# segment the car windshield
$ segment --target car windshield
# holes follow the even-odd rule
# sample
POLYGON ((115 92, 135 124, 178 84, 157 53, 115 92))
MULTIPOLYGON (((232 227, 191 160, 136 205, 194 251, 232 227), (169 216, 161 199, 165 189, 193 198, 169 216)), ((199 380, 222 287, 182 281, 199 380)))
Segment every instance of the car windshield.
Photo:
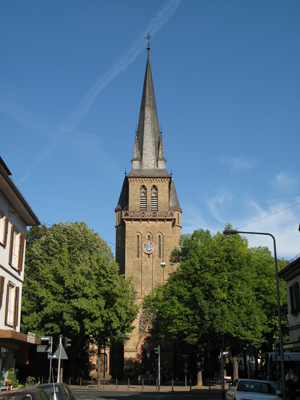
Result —
POLYGON ((15 393, 14 394, 10 393, 5 396, 1 396, 1 400, 32 400, 32 398, 31 394, 27 393, 23 394, 19 394, 15 393))
POLYGON ((270 384, 266 382, 256 381, 240 381, 237 387, 238 392, 239 391, 250 392, 254 392, 271 394, 275 394, 275 390, 273 388, 270 384))
POLYGON ((48 387, 42 386, 42 388, 48 395, 51 399, 52 400, 61 400, 60 392, 58 387, 54 385, 50 385, 52 386, 46 386, 48 387))

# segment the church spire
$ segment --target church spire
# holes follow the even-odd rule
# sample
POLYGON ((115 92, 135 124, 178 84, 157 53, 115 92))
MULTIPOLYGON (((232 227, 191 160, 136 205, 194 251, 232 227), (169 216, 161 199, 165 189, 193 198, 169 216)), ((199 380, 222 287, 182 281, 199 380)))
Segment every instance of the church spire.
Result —
POLYGON ((136 133, 132 163, 132 169, 128 176, 170 176, 166 170, 166 161, 164 155, 163 142, 161 133, 159 127, 154 90, 149 53, 149 41, 151 37, 148 32, 147 41, 148 39, 148 52, 145 75, 139 118, 138 128, 136 133))

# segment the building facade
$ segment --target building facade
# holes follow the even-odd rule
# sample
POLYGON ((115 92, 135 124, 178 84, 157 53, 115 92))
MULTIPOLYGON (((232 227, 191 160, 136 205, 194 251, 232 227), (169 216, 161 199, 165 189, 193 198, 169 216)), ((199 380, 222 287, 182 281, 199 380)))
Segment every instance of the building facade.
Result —
POLYGON ((35 343, 35 339, 31 335, 29 341, 27 335, 20 333, 21 302, 22 290, 22 286, 24 278, 24 264, 26 227, 40 225, 40 222, 10 177, 11 173, 0 156, 0 368, 2 379, 5 372, 19 363, 26 363, 28 359, 29 349, 29 342, 35 343))
POLYGON ((298 257, 291 262, 282 270, 278 274, 280 278, 286 280, 287 292, 288 314, 289 320, 289 343, 284 345, 284 349, 294 351, 300 351, 300 257, 298 257))
MULTIPOLYGON (((166 169, 166 161, 164 153, 163 140, 159 127, 149 53, 149 47, 139 117, 138 127, 135 137, 131 172, 125 176, 118 204, 115 210, 116 214, 116 259, 120 268, 120 273, 133 278, 133 283, 137 293, 137 301, 140 305, 142 300, 152 289, 156 283, 164 283, 168 277, 176 268, 175 264, 170 263, 170 254, 175 247, 179 247, 181 232, 181 217, 182 211, 177 196, 172 176, 166 169)), ((143 310, 140 308, 140 314, 134 323, 135 328, 124 348, 120 347, 118 351, 114 347, 111 370, 116 377, 122 375, 122 366, 129 365, 142 359, 149 358, 153 349, 147 348, 146 341, 147 331, 143 317, 143 310)))

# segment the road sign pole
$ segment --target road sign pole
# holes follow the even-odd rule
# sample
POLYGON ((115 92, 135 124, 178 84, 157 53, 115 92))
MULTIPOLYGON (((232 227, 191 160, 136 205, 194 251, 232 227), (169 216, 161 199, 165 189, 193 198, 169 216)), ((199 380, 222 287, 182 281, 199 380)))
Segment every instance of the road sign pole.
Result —
POLYGON ((59 338, 59 352, 58 365, 57 382, 58 383, 60 383, 60 376, 61 360, 61 354, 62 350, 61 352, 62 340, 62 335, 60 335, 59 338))
POLYGON ((161 378, 160 373, 160 352, 159 350, 158 359, 158 390, 160 391, 161 378))
POLYGON ((49 385, 51 382, 51 378, 52 362, 52 349, 53 341, 51 336, 49 341, 50 345, 50 356, 49 371, 49 385))

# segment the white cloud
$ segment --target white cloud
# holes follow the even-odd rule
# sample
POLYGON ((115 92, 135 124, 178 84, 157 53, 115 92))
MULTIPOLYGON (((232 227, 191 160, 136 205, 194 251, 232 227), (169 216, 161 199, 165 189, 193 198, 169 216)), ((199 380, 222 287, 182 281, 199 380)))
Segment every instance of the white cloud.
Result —
POLYGON ((224 212, 224 209, 226 209, 226 205, 230 205, 229 204, 233 196, 232 195, 229 191, 224 192, 223 190, 222 192, 206 202, 211 215, 217 220, 222 220, 222 216, 224 212))
MULTIPOLYGON (((230 200, 234 197, 228 192, 223 195, 213 197, 210 201, 206 201, 206 205, 200 198, 198 204, 183 204, 183 233, 191 233, 197 229, 209 229, 213 235, 218 231, 222 232, 227 222, 231 223, 234 229, 242 231, 265 233, 270 233, 275 237, 276 243, 277 257, 289 260, 293 258, 300 253, 300 233, 298 230, 300 219, 300 197, 294 198, 290 202, 271 199, 267 205, 263 206, 255 201, 241 201, 233 206, 230 200), (207 206, 208 205, 209 213, 207 213, 207 206), (238 215, 244 215, 239 218, 238 215)), ((246 235, 250 247, 267 246, 274 255, 273 239, 269 236, 250 234, 246 235)))
POLYGON ((255 159, 247 157, 238 156, 234 157, 230 157, 225 155, 221 155, 223 156, 220 156, 219 160, 222 164, 230 166, 230 167, 232 171, 247 170, 253 168, 254 168, 257 163, 255 159))
POLYGON ((292 190, 295 186, 297 184, 297 180, 292 178, 293 177, 289 177, 286 172, 281 172, 283 173, 278 174, 275 179, 274 186, 279 190, 292 190))
POLYGON ((190 233, 190 235, 194 231, 200 229, 209 229, 208 224, 207 226, 207 221, 204 220, 202 213, 199 207, 194 204, 187 202, 182 206, 184 214, 183 215, 182 219, 183 223, 182 232, 184 234, 190 233))
MULTIPOLYGON (((152 36, 159 31, 168 21, 173 14, 177 9, 182 0, 168 0, 165 4, 157 13, 155 17, 151 19, 147 27, 133 42, 129 48, 124 51, 124 52, 115 63, 104 75, 100 76, 96 82, 86 94, 78 105, 66 120, 58 126, 49 134, 50 139, 46 145, 39 153, 24 175, 19 182, 20 183, 27 179, 30 175, 33 169, 46 159, 56 148, 62 136, 67 133, 72 132, 85 117, 89 111, 100 92, 103 89, 122 72, 132 64, 145 47, 145 37, 150 30, 152 36)), ((40 117, 19 107, 11 105, 8 107, 5 106, 5 101, 1 101, 0 108, 6 113, 22 123, 35 129, 40 125, 40 117)), ((40 129, 44 131, 49 131, 49 126, 45 124, 40 129)), ((42 121, 47 119, 42 117, 42 121)))

